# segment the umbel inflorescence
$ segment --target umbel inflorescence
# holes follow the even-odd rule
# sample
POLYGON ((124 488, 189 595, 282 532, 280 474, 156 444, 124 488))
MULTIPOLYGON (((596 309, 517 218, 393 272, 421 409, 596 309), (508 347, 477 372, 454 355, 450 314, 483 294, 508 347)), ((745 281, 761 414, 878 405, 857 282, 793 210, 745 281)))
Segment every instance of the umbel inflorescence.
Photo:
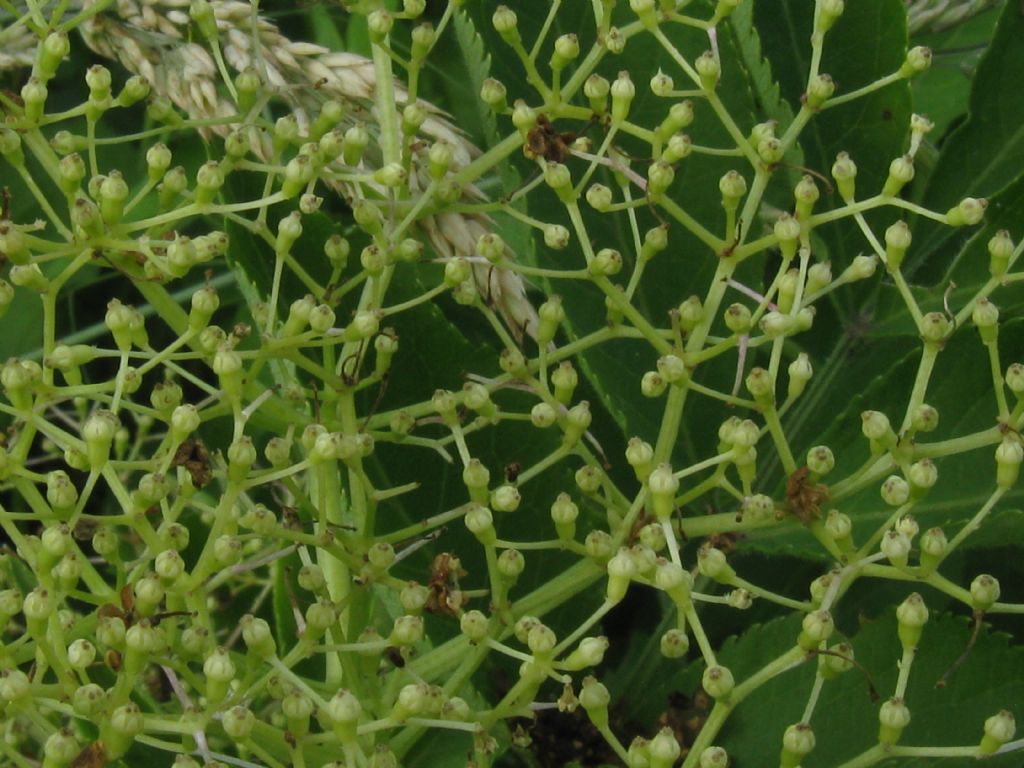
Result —
POLYGON ((805 3, 810 28, 801 102, 787 106, 765 80, 749 0, 558 3, 526 33, 512 7, 487 8, 504 57, 521 65, 523 92, 472 70, 489 149, 477 150, 422 93, 455 46, 482 51, 469 9, 451 0, 426 21, 424 1, 347 3, 347 21, 366 25, 370 59, 290 39, 248 2, 179 0, 4 4, 3 67, 32 67, 0 99, 5 199, 0 227, 5 325, 30 312, 32 338, 2 368, 0 675, 4 763, 17 766, 168 765, 306 766, 491 765, 529 741, 530 721, 551 711, 586 714, 600 748, 576 759, 638 767, 726 766, 733 718, 772 679, 811 668, 810 682, 787 689, 803 715, 772 733, 771 755, 740 754, 743 765, 810 765, 841 722, 819 700, 858 672, 856 628, 837 619, 845 597, 863 581, 894 583, 899 668, 892 687, 855 703, 877 713, 878 727, 851 735, 843 766, 868 766, 892 757, 983 757, 1018 749, 1012 711, 969 712, 976 739, 955 745, 901 741, 918 703, 907 694, 919 648, 928 644, 928 600, 949 598, 976 619, 1024 610, 985 572, 959 584, 943 565, 1013 493, 1024 456, 1024 365, 1002 359, 997 295, 1019 289, 1021 248, 1005 230, 987 237, 987 276, 968 294, 928 297, 906 278, 915 219, 975 232, 988 204, 971 196, 942 211, 906 199, 931 123, 913 115, 900 152, 881 159, 838 154, 829 168, 805 166, 800 141, 825 111, 872 98, 929 68, 930 51, 912 47, 874 81, 837 85, 821 67, 845 14, 842 0, 805 3), (839 306, 884 280, 917 344, 911 387, 864 405, 861 444, 829 446, 801 421, 801 403, 815 397, 821 324, 846 332, 839 306), (662 616, 647 645, 689 696, 699 684, 709 702, 694 730, 634 721, 604 682, 613 667, 655 663, 611 647, 610 614, 641 592, 657 594, 662 616), (718 617, 757 604, 794 617, 782 652, 742 676, 720 661, 718 617), (824 564, 802 592, 774 589, 730 555, 766 533, 813 544, 824 564), (929 393, 981 345, 990 427, 943 434, 929 393), (944 466, 981 451, 989 456, 985 497, 944 530, 933 506, 944 466), (105 59, 68 86, 69 54, 84 46, 105 59), (857 245, 830 260, 826 233, 842 225, 857 245), (860 162, 883 167, 878 184, 857 183, 860 162), (660 307, 649 286, 667 279, 674 299, 660 307), (622 389, 607 385, 607 359, 619 360, 622 389), (761 89, 758 109, 741 109, 755 80, 761 89))

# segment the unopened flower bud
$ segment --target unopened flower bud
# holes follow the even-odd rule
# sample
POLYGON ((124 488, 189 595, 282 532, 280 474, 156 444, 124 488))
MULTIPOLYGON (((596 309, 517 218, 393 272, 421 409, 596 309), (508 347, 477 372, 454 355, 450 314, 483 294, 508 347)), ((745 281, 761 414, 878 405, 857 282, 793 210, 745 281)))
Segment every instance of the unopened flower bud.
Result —
POLYGON ((924 626, 928 622, 929 612, 921 595, 915 592, 908 596, 897 608, 896 613, 898 624, 898 633, 901 644, 905 653, 918 647, 924 626))
POLYGON ((622 71, 611 85, 610 90, 612 102, 611 115, 613 124, 619 124, 627 118, 631 104, 635 96, 636 91, 635 86, 626 71, 622 71))
POLYGON ((702 685, 705 691, 713 698, 717 700, 727 700, 732 691, 735 686, 734 678, 731 672, 727 667, 717 665, 706 668, 702 676, 702 685))
POLYGON ((1015 245, 1007 230, 1000 230, 990 239, 987 246, 990 257, 989 268, 990 274, 994 277, 1001 277, 1006 273, 1011 258, 1015 249, 1015 245))
POLYGON ((907 535, 896 529, 889 529, 882 538, 880 545, 880 549, 882 553, 892 564, 898 568, 904 568, 907 564, 909 553, 911 549, 911 540, 907 535))
POLYGON ((807 723, 797 723, 786 728, 783 737, 783 745, 779 762, 781 768, 798 768, 813 750, 816 743, 814 732, 807 723))
POLYGON ((1001 591, 999 581, 994 577, 988 574, 981 574, 972 581, 970 587, 970 592, 974 608, 984 611, 993 605, 999 598, 1001 591))
POLYGON ((883 748, 890 747, 898 742, 905 728, 910 722, 911 717, 909 709, 901 698, 891 698, 882 704, 879 711, 879 732, 878 741, 883 748))
POLYGON ((979 752, 983 755, 994 754, 1001 747, 1014 738, 1016 731, 1015 717, 1010 710, 1003 710, 985 720, 983 735, 979 747, 979 752))
POLYGON ((923 46, 915 46, 908 51, 904 62, 901 66, 899 72, 903 77, 910 78, 928 70, 932 62, 932 52, 930 48, 923 46))
POLYGON ((846 152, 839 152, 831 170, 832 175, 837 184, 838 191, 842 200, 848 204, 854 202, 855 192, 855 181, 857 173, 857 166, 846 152))
POLYGON ((988 201, 984 199, 974 198, 968 198, 964 199, 956 206, 947 211, 946 216, 946 223, 951 226, 972 226, 980 223, 984 216, 988 201))

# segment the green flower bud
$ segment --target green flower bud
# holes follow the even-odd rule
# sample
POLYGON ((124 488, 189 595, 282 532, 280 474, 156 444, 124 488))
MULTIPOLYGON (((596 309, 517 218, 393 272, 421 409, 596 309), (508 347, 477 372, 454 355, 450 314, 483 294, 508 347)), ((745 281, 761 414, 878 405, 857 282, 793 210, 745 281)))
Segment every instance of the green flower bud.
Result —
POLYGON ((854 668, 854 656, 853 647, 848 643, 840 643, 830 647, 828 654, 818 654, 818 674, 826 680, 833 679, 839 675, 849 671, 854 668))
POLYGON ((886 267, 891 272, 899 268, 911 243, 912 239, 908 225, 903 221, 898 221, 886 229, 884 237, 886 246, 886 267))
POLYGON ((684 100, 673 105, 655 133, 663 141, 667 141, 678 132, 692 124, 694 117, 694 108, 692 102, 688 100, 684 100))
POLYGON ((868 278, 874 274, 877 266, 877 257, 873 255, 870 256, 860 255, 853 259, 851 263, 840 276, 839 280, 843 282, 851 282, 868 278))
POLYGON ((880 745, 884 748, 890 747, 898 742, 903 731, 910 722, 911 717, 909 709, 901 698, 894 698, 888 700, 881 705, 879 713, 879 723, 880 723, 878 740, 880 745))
POLYGON ((892 564, 898 568, 903 568, 907 565, 908 557, 911 547, 911 540, 906 534, 897 529, 890 529, 883 537, 880 544, 880 550, 889 560, 892 564))
POLYGON ((662 634, 660 639, 659 648, 661 653, 665 658, 672 659, 682 658, 688 652, 689 646, 689 641, 688 637, 684 631, 679 629, 671 629, 662 634))
POLYGON ((707 693, 714 699, 727 701, 731 693, 735 686, 734 678, 730 670, 723 666, 715 665, 707 667, 702 676, 702 686, 707 693))
POLYGON ((192 404, 185 404, 175 408, 171 415, 170 422, 170 431, 173 443, 178 444, 182 442, 190 435, 197 430, 201 423, 201 418, 197 409, 192 404))
POLYGON ((632 579, 637 573, 637 566, 635 561, 629 554, 628 548, 620 548, 617 554, 610 559, 607 564, 608 580, 606 588, 606 601, 610 603, 618 603, 624 598, 632 579))
POLYGON ((1015 485, 1019 477, 1021 464, 1024 460, 1024 447, 1019 440, 1007 435, 1002 441, 995 451, 995 455, 997 466, 997 484, 1000 488, 1008 490, 1015 485))
POLYGON ((611 108, 612 124, 618 124, 626 120, 632 102, 636 93, 636 89, 627 71, 620 71, 616 80, 610 85, 610 91, 612 103, 611 108))
POLYGON ((664 726, 650 742, 648 748, 650 768, 670 768, 675 764, 681 753, 681 747, 675 737, 672 729, 664 726))
POLYGON ((605 563, 611 558, 613 550, 613 544, 611 536, 607 532, 599 530, 589 532, 584 541, 584 545, 587 555, 594 560, 600 563, 605 563))
POLYGON ((466 526, 484 546, 494 546, 497 540, 497 534, 493 524, 493 516, 490 508, 477 504, 473 504, 466 513, 464 519, 466 526))
POLYGON ((400 691, 390 714, 391 719, 401 722, 409 718, 423 713, 428 704, 429 686, 423 683, 405 685, 400 691))
POLYGON ((597 467, 590 465, 585 465, 575 472, 574 479, 578 488, 584 493, 590 495, 596 494, 601 488, 603 481, 603 475, 597 467))
POLYGON ((24 116, 27 121, 34 124, 42 118, 48 93, 45 82, 36 76, 30 76, 25 84, 21 89, 20 94, 24 108, 24 116))
POLYGON ((1006 273, 1015 248, 1014 243, 1007 230, 999 230, 989 241, 987 246, 990 257, 989 268, 990 274, 994 277, 1001 277, 1006 273))
POLYGON ((544 241, 546 246, 554 250, 564 250, 568 245, 571 239, 568 229, 561 225, 551 224, 544 227, 543 232, 544 241))
POLYGON ((658 72, 650 79, 650 89, 655 96, 662 97, 668 97, 672 95, 672 91, 674 87, 674 83, 672 77, 666 74, 659 68, 658 72))
POLYGON ((658 372, 663 380, 673 385, 682 386, 688 382, 689 378, 689 373, 683 360, 679 357, 673 354, 668 354, 659 358, 656 364, 658 372))
POLYGON ((521 499, 520 491, 514 486, 509 484, 505 484, 498 487, 491 492, 490 499, 490 505, 495 511, 504 512, 512 512, 518 509, 521 499))
POLYGON ((211 643, 211 639, 209 631, 206 627, 199 625, 192 625, 183 630, 178 643, 180 651, 186 655, 193 658, 199 658, 207 655, 211 643))
POLYGON ((460 619, 460 628, 463 634, 466 635, 470 642, 475 644, 483 640, 488 635, 488 620, 484 614, 478 610, 471 610, 463 613, 460 619))
POLYGON ((952 325, 948 317, 944 314, 940 312, 931 312, 924 315, 921 324, 921 337, 926 343, 935 344, 943 344, 952 331, 952 325))
POLYGON ((36 263, 29 264, 17 264, 12 267, 9 274, 10 280, 15 286, 27 288, 40 294, 48 293, 50 287, 50 283, 36 263))
POLYGON ((100 408, 87 419, 82 428, 82 437, 86 444, 88 459, 92 469, 97 470, 103 467, 108 459, 115 434, 120 424, 116 414, 100 408))
POLYGON ((748 333, 751 326, 751 311, 745 306, 739 303, 735 303, 727 307, 724 314, 724 321, 729 330, 738 335, 744 335, 748 333))
POLYGON ((180 554, 174 550, 166 550, 158 554, 154 562, 154 570, 158 578, 167 586, 173 585, 185 572, 185 563, 180 554))
POLYGON ((817 5, 817 13, 815 17, 815 32, 823 34, 830 30, 845 10, 845 5, 844 0, 821 0, 817 5))
POLYGON ((603 41, 604 45, 608 52, 617 55, 621 54, 624 50, 626 43, 626 38, 617 27, 612 26, 608 30, 603 41))
POLYGON ((113 529, 109 527, 104 527, 97 531, 93 536, 91 540, 91 544, 95 552, 106 559, 116 556, 120 543, 119 537, 113 529))
POLYGON ((557 420, 557 413, 553 407, 547 403, 542 402, 535 405, 531 410, 531 421, 534 426, 540 428, 547 428, 553 425, 557 420))
POLYGON ((242 482, 255 462, 257 457, 256 449, 249 437, 243 435, 232 443, 228 448, 227 453, 229 468, 229 479, 235 482, 242 482))
POLYGON ((220 387, 225 397, 233 401, 241 400, 244 374, 242 357, 233 347, 230 343, 224 343, 219 346, 214 356, 212 368, 218 379, 220 387))
POLYGON ((242 556, 242 542, 238 537, 230 535, 221 535, 214 540, 212 552, 215 560, 220 566, 225 567, 237 564, 240 560, 242 556))
POLYGON ((984 199, 972 198, 964 198, 956 207, 949 209, 946 214, 946 223, 951 226, 972 226, 981 222, 984 216, 988 201, 984 199))
POLYGON ((769 371, 759 367, 754 367, 745 380, 746 388, 759 404, 770 404, 774 399, 774 382, 769 371))
POLYGON ((749 518, 755 521, 766 521, 775 517, 776 511, 774 501, 768 496, 764 494, 754 494, 745 498, 741 506, 741 513, 745 518, 749 518))
POLYGON ((48 80, 53 77, 62 61, 70 54, 70 43, 67 33, 63 31, 51 31, 43 40, 41 44, 37 47, 35 71, 42 80, 48 80))
POLYGON ((991 607, 999 598, 1001 591, 999 582, 996 578, 988 574, 982 574, 973 579, 970 587, 970 591, 974 608, 983 611, 991 607))
POLYGON ((694 67, 699 77, 701 86, 704 91, 711 92, 716 89, 721 75, 721 66, 715 54, 711 51, 706 51, 694 61, 694 67))
POLYGON ((932 50, 924 46, 915 46, 908 51, 904 63, 900 66, 899 74, 906 78, 910 78, 928 70, 932 62, 932 50))
POLYGON ((938 471, 933 461, 929 459, 925 458, 911 465, 907 478, 910 484, 911 497, 915 499, 921 498, 927 493, 930 488, 934 486, 938 479, 938 471))
POLYGON ((359 125, 355 125, 346 130, 342 143, 342 157, 346 165, 351 166, 356 166, 359 164, 364 152, 368 146, 370 137, 365 127, 359 125))
POLYGON ((882 191, 883 196, 894 196, 898 195, 905 185, 911 181, 915 175, 915 169, 913 163, 914 157, 908 154, 894 159, 890 164, 887 178, 882 191))
POLYGON ((918 647, 923 629, 929 618, 929 613, 921 595, 915 592, 908 596, 897 608, 896 613, 898 624, 898 633, 904 652, 909 652, 918 647))
POLYGON ((105 706, 106 693, 98 684, 91 683, 78 687, 72 695, 72 707, 76 714, 82 717, 91 719, 101 711, 105 706))
POLYGON ((819 262, 810 266, 807 271, 807 277, 805 287, 805 295, 812 296, 822 290, 832 282, 832 277, 831 266, 829 262, 819 262))
POLYGON ((783 737, 783 744, 780 756, 780 768, 799 768, 803 761, 814 749, 816 742, 814 733, 809 724, 803 723, 797 723, 786 728, 783 737))
POLYGON ((525 569, 525 558, 519 550, 515 549, 505 549, 497 559, 497 570, 504 578, 514 583, 525 569))
POLYGON ((848 515, 844 514, 835 509, 831 509, 825 519, 824 527, 827 535, 834 541, 841 551, 848 552, 852 550, 854 546, 851 534, 852 532, 852 522, 848 515))
POLYGON ((613 193, 609 188, 602 184, 593 184, 588 189, 586 193, 586 199, 589 205, 599 212, 607 211, 613 202, 613 193))
POLYGON ((796 359, 789 365, 787 370, 789 375, 787 390, 787 397, 791 400, 800 396, 813 375, 813 369, 806 353, 800 353, 796 359))
POLYGON ((661 396, 667 388, 668 383, 658 371, 649 371, 644 374, 641 380, 641 391, 644 397, 652 398, 661 396))
POLYGON ((188 187, 188 179, 183 168, 179 165, 167 171, 164 175, 162 183, 157 188, 159 191, 159 206, 160 210, 169 210, 175 202, 176 198, 184 192, 188 187))
POLYGON ((661 160, 670 164, 675 164, 689 156, 692 152, 693 145, 692 140, 688 135, 681 133, 676 133, 669 137, 662 154, 661 160))
POLYGON ((726 556, 721 550, 706 544, 698 552, 698 568, 702 574, 722 584, 729 584, 734 581, 736 574, 732 567, 728 564, 726 556))
POLYGON ((565 413, 565 433, 562 438, 562 443, 567 446, 577 443, 590 426, 591 419, 590 404, 587 400, 581 400, 565 413))
POLYGON ((832 176, 836 182, 839 194, 842 200, 849 204, 853 202, 855 197, 855 181, 857 173, 857 166, 846 152, 840 152, 837 156, 836 160, 831 169, 832 176))
POLYGON ((661 463, 651 472, 647 482, 654 513, 657 518, 662 521, 668 520, 675 509, 675 497, 678 492, 680 483, 673 473, 671 466, 666 463, 661 463))
POLYGON ((562 69, 577 58, 580 53, 580 47, 577 36, 571 33, 560 35, 555 41, 554 48, 550 61, 551 70, 557 71, 562 69))
POLYGON ((674 171, 669 163, 665 160, 661 160, 652 164, 648 170, 648 193, 654 200, 658 200, 661 196, 671 185, 674 180, 674 171))
POLYGON ((729 763, 728 755, 725 749, 715 746, 706 748, 702 751, 699 760, 699 768, 726 768, 729 763))
POLYGON ((28 701, 31 697, 31 683, 25 673, 16 668, 0 670, 0 700, 10 705, 18 705, 28 701))
POLYGON ((826 610, 819 610, 805 615, 802 621, 802 628, 797 643, 803 650, 809 652, 817 648, 831 636, 834 630, 834 622, 830 612, 826 610))
POLYGON ((590 76, 583 84, 583 90, 584 94, 590 102, 590 108, 592 112, 598 115, 603 115, 608 106, 608 94, 611 89, 610 83, 599 75, 595 74, 590 76))
POLYGON ((82 748, 70 729, 62 728, 51 733, 44 743, 43 748, 44 759, 43 768, 57 768, 65 766, 71 766, 80 753, 82 748))
POLYGON ((1001 747, 1012 740, 1016 732, 1015 716, 1008 710, 1003 710, 998 713, 985 719, 983 736, 979 746, 979 754, 986 755, 994 754, 1001 747))
POLYGON ((594 677, 590 676, 584 678, 579 696, 579 700, 591 721, 599 728, 606 728, 608 724, 608 706, 610 702, 610 694, 607 688, 594 677))
POLYGON ((890 475, 884 482, 881 487, 881 494, 883 501, 891 506, 900 506, 908 501, 910 494, 910 486, 908 482, 901 477, 896 475, 890 475))
POLYGON ((575 524, 579 514, 579 509, 567 494, 561 493, 552 504, 550 514, 560 539, 564 541, 572 540, 575 535, 575 524))
POLYGON ((897 439, 888 418, 884 413, 869 410, 862 412, 862 433, 873 443, 887 449, 896 446, 897 439))
POLYGON ((807 91, 805 95, 805 103, 810 109, 817 110, 834 94, 835 88, 835 84, 832 78, 826 74, 818 74, 809 82, 807 91))
POLYGON ((721 177, 719 183, 719 187, 722 197, 722 206, 728 211, 735 211, 738 207, 740 201, 747 191, 747 185, 746 181, 738 171, 731 170, 721 177))
POLYGON ((243 706, 235 706, 225 712, 221 722, 225 732, 229 737, 237 742, 248 739, 256 723, 256 718, 251 710, 243 706))
POLYGON ((780 140, 774 137, 770 137, 762 140, 756 145, 756 150, 760 159, 766 166, 770 168, 778 164, 782 160, 785 153, 784 146, 780 140))
POLYGON ((520 39, 519 33, 517 27, 517 17, 514 11, 504 5, 500 5, 495 11, 492 17, 492 23, 495 29, 506 42, 512 43, 520 39))
POLYGON ((110 713, 109 720, 101 724, 100 736, 106 747, 106 754, 109 759, 118 759, 127 752, 135 738, 144 731, 144 718, 138 706, 133 701, 129 703, 118 707, 110 713))

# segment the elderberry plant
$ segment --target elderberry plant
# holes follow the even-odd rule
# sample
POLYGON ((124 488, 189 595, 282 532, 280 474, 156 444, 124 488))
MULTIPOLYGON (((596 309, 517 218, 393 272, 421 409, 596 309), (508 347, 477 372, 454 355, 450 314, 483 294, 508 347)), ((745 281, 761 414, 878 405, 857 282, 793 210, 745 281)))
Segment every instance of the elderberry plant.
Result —
MULTIPOLYGON (((5 766, 597 766, 868 766, 1020 760, 1014 720, 1024 696, 1024 655, 1005 638, 1024 609, 1019 560, 1024 371, 1021 325, 1024 99, 1005 85, 1023 64, 1024 13, 1008 3, 975 75, 969 113, 943 137, 912 106, 911 79, 928 79, 932 51, 908 42, 905 3, 828 0, 565 0, 533 4, 361 0, 303 8, 304 19, 234 0, 0 0, 3 205, 0 218, 3 438, 0 454, 0 695, 5 766)), ((952 23, 990 3, 910 3, 920 25, 952 23)), ((936 104, 945 92, 937 80, 912 96, 936 104)))

